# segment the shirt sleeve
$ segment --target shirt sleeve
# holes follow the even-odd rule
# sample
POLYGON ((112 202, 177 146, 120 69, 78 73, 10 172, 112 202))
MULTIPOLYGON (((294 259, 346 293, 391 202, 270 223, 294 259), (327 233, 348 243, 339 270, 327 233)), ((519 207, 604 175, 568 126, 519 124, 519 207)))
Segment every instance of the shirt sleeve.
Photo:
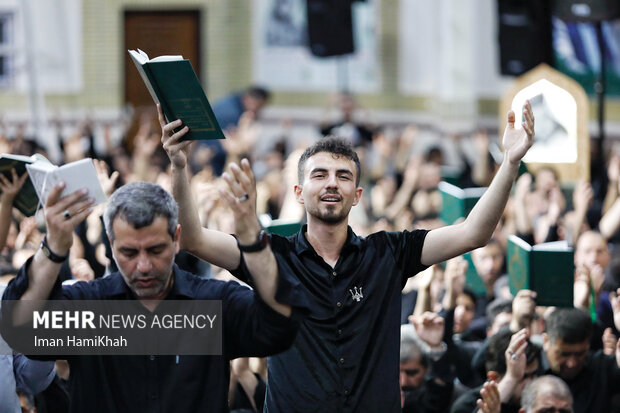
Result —
POLYGON ((255 291, 232 282, 225 284, 222 303, 224 322, 224 353, 230 359, 253 356, 263 357, 281 352, 289 348, 295 339, 298 327, 298 322, 277 312, 263 302, 255 291))
MULTIPOLYGON (((281 304, 290 306, 293 311, 291 317, 295 319, 301 319, 309 312, 309 303, 305 292, 301 284, 294 275, 294 271, 282 260, 274 253, 278 269, 278 279, 275 297, 276 301, 281 304)), ((234 276, 247 283, 254 288, 255 286, 249 269, 248 269, 242 252, 239 267, 231 272, 234 276)), ((276 244, 279 240, 274 237, 270 236, 272 242, 276 244)))
POLYGON ((14 371, 17 389, 33 395, 39 393, 47 388, 52 381, 55 375, 54 361, 42 361, 32 360, 19 353, 14 353, 13 360, 14 371))
POLYGON ((404 288, 408 278, 427 268, 428 267, 421 264, 421 255, 426 235, 430 231, 426 230, 413 230, 415 231, 391 232, 387 232, 387 241, 394 255, 397 265, 402 270, 402 277, 401 284, 404 288))

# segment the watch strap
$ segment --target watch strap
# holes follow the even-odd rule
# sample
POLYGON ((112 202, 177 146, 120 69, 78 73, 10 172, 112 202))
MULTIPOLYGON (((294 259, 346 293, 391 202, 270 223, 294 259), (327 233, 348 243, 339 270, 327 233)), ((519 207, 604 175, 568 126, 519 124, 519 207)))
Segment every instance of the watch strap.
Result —
POLYGON ((51 250, 48 244, 47 240, 47 236, 45 235, 42 241, 41 245, 41 249, 44 255, 50 260, 55 263, 62 263, 68 258, 69 254, 67 253, 66 255, 62 256, 55 253, 51 250))
POLYGON ((258 235, 257 240, 252 244, 247 245, 241 244, 236 237, 238 247, 241 252, 249 253, 263 251, 269 243, 269 237, 265 230, 261 230, 258 235))

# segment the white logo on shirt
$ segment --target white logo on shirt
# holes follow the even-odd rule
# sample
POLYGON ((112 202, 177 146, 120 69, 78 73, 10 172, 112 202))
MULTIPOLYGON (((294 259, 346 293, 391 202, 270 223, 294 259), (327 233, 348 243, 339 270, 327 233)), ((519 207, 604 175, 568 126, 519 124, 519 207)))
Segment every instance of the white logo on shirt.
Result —
POLYGON ((359 288, 359 292, 358 289, 355 285, 353 290, 349 290, 352 296, 353 300, 360 302, 363 297, 362 288, 362 287, 359 288))

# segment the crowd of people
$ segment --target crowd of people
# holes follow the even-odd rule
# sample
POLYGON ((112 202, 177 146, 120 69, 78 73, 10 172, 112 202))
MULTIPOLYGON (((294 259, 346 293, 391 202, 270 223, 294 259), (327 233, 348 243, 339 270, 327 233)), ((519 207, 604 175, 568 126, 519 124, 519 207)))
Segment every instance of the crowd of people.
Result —
MULTIPOLYGON (((226 377, 226 390, 218 389, 207 403, 202 395, 183 396, 181 386, 157 399, 163 411, 185 397, 182 411, 206 409, 242 411, 274 411, 533 412, 620 412, 620 185, 620 154, 610 151, 605 159, 607 174, 596 182, 579 182, 570 193, 550 166, 517 176, 519 162, 532 143, 534 119, 525 107, 523 127, 514 129, 510 120, 501 145, 507 150, 502 161, 492 148, 496 141, 481 130, 468 137, 444 137, 461 159, 461 170, 447 167, 441 145, 418 151, 418 129, 412 124, 393 136, 386 127, 355 117, 355 99, 347 93, 340 98, 342 118, 316 123, 322 134, 340 136, 317 139, 309 148, 296 146, 286 135, 273 140, 270 150, 254 151, 259 137, 260 112, 270 95, 260 88, 251 88, 214 105, 215 115, 225 123, 226 141, 183 143, 182 121, 144 116, 134 136, 127 136, 121 146, 106 145, 103 153, 95 150, 92 128, 84 126, 63 143, 64 163, 92 156, 103 188, 111 204, 134 203, 142 181, 173 195, 179 212, 155 212, 154 217, 140 227, 130 211, 120 214, 134 228, 117 228, 110 205, 91 208, 83 196, 60 200, 58 191, 37 215, 25 218, 11 205, 27 176, 0 175, 0 273, 4 284, 15 278, 8 292, 16 299, 32 292, 27 283, 48 270, 64 287, 48 285, 39 298, 82 299, 92 293, 78 281, 96 283, 123 275, 133 297, 141 297, 125 276, 132 257, 126 257, 121 242, 154 229, 158 216, 178 217, 180 235, 168 228, 172 265, 176 280, 187 271, 203 279, 252 285, 257 294, 244 296, 252 307, 252 320, 236 322, 239 328, 268 320, 274 327, 263 335, 237 330, 227 341, 239 344, 221 359, 216 372, 226 377), (538 307, 535 291, 510 292, 506 266, 507 238, 514 234, 532 245, 565 239, 574 249, 573 308, 538 307), (448 175, 460 187, 490 187, 466 220, 449 226, 440 219, 441 199, 437 184, 448 175), (261 233, 257 214, 304 224, 299 234, 287 238, 261 233), (472 265, 485 288, 475 291, 466 282, 467 267, 472 265), (39 252, 41 244, 65 258, 51 266, 39 252), (471 250, 470 263, 461 256, 471 250), (61 214, 71 210, 69 220, 61 214)), ((106 385, 105 381, 88 380, 88 373, 101 367, 94 362, 40 361, 19 368, 10 360, 22 406, 35 405, 39 411, 153 411, 138 397, 136 406, 101 402, 100 407, 88 405, 111 394, 86 387, 106 385)), ((0 135, 0 153, 30 155, 47 150, 23 136, 0 135)), ((111 377, 128 381, 121 362, 111 377)), ((195 368, 214 369, 214 363, 196 363, 195 368)), ((170 292, 165 281, 156 293, 170 292)))

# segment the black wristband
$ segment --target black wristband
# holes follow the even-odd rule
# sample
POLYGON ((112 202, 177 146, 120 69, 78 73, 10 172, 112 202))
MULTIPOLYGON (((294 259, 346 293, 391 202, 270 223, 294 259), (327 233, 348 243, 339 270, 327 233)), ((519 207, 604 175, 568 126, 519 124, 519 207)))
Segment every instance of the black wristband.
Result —
POLYGON ((269 237, 267 233, 263 230, 261 230, 258 235, 256 242, 252 244, 248 245, 244 245, 239 242, 238 238, 236 238, 238 247, 241 252, 251 253, 252 252, 257 252, 261 251, 266 248, 269 243, 269 237))
POLYGON ((50 248, 47 242, 47 238, 45 234, 41 244, 41 249, 44 255, 50 260, 55 263, 62 263, 68 258, 69 254, 65 254, 67 255, 61 256, 53 252, 50 248))

